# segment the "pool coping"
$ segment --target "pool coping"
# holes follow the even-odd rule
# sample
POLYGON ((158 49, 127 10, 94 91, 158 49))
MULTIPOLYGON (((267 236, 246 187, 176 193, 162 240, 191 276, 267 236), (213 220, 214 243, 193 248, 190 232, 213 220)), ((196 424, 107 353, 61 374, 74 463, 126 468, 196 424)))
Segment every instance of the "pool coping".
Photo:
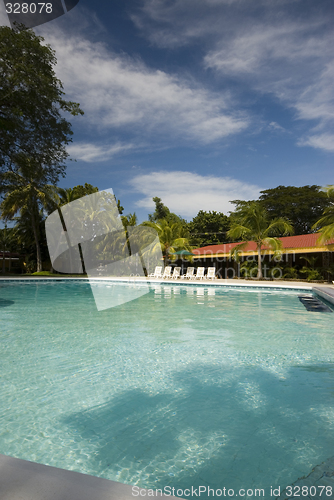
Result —
POLYGON ((162 498, 174 500, 180 500, 180 496, 160 495, 159 491, 145 489, 98 477, 45 465, 24 460, 0 454, 0 500, 132 500, 137 497, 162 498))
MULTIPOLYGON (((286 290, 286 289, 306 291, 310 291, 315 287, 311 284, 306 284, 302 282, 286 282, 282 281, 278 284, 277 282, 266 282, 260 281, 251 282, 247 280, 223 279, 219 279, 209 280, 205 279, 201 280, 169 279, 148 279, 144 277, 105 277, 101 276, 97 277, 42 277, 23 277, 0 277, 0 282, 42 282, 44 283, 49 282, 71 281, 98 282, 133 283, 146 283, 150 285, 155 284, 171 284, 179 286, 209 286, 228 287, 237 289, 242 288, 286 290)), ((332 285, 322 284, 320 288, 330 288, 334 289, 332 285)))
POLYGON ((12 277, 0 277, 0 283, 10 282, 31 283, 70 282, 68 281, 94 283, 104 282, 133 284, 136 283, 141 284, 156 285, 167 284, 175 286, 210 287, 216 287, 227 288, 231 290, 251 289, 256 290, 288 291, 289 290, 303 293, 313 293, 324 299, 334 306, 334 288, 333 284, 327 283, 318 284, 301 282, 273 281, 268 282, 256 280, 252 281, 241 279, 219 279, 209 280, 205 279, 201 280, 171 279, 160 279, 155 278, 151 279, 143 277, 105 277, 101 276, 95 277, 47 277, 41 276, 35 277, 31 276, 27 277, 17 276, 19 277, 10 276, 12 277))

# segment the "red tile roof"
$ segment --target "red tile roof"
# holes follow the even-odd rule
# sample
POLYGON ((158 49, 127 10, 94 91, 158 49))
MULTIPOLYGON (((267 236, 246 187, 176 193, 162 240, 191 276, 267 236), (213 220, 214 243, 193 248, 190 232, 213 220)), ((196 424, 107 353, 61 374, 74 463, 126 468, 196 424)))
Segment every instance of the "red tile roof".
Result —
MULTIPOLYGON (((314 248, 318 246, 316 242, 319 236, 319 233, 310 234, 284 237, 278 238, 281 240, 283 249, 314 248)), ((192 251, 196 255, 215 254, 222 253, 226 254, 230 252, 233 248, 242 242, 236 243, 230 243, 206 246, 207 247, 198 248, 192 251)), ((256 251, 256 243, 252 240, 248 245, 244 251, 256 251)), ((329 244, 334 244, 334 239, 326 243, 329 244)), ((263 246, 262 249, 270 249, 267 247, 263 246)))

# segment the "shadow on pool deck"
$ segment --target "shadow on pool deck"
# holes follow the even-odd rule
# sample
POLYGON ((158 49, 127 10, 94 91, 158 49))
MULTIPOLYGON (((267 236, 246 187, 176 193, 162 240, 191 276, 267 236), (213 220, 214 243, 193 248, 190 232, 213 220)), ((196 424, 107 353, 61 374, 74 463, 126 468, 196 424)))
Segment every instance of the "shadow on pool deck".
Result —
POLYGON ((334 402, 332 376, 332 366, 316 365, 297 366, 290 368, 285 379, 259 367, 250 369, 241 365, 238 374, 227 366, 224 372, 224 383, 212 383, 212 368, 203 365, 195 368, 188 368, 175 374, 175 386, 178 392, 168 392, 151 395, 139 389, 129 390, 101 405, 72 415, 62 422, 68 426, 76 441, 85 443, 85 449, 94 448, 91 466, 95 473, 105 477, 115 477, 122 482, 148 488, 162 488, 167 485, 183 489, 203 485, 213 488, 265 488, 265 499, 270 498, 270 486, 283 487, 296 481, 300 476, 309 474, 313 467, 327 459, 334 444, 330 419, 326 412, 334 402), (322 456, 316 449, 318 432, 322 441, 329 446, 322 456), (323 410, 322 417, 315 409, 323 410))

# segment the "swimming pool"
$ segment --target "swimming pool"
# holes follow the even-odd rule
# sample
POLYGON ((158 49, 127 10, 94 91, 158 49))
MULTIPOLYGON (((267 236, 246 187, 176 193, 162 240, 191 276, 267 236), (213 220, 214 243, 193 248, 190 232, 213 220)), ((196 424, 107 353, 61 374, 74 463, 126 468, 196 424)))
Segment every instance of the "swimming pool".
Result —
MULTIPOLYGON (((298 299, 298 291, 235 290, 228 288, 152 284, 150 293, 118 307, 98 312, 88 283, 5 283, 0 285, 1 355, 1 396, 0 453, 67 469, 95 475, 146 488, 162 488, 168 485, 183 489, 204 484, 213 488, 264 488, 269 499, 270 486, 276 487, 290 484, 333 455, 334 443, 334 334, 334 315, 307 311, 298 299)), ((112 284, 125 290, 128 285, 112 284)))

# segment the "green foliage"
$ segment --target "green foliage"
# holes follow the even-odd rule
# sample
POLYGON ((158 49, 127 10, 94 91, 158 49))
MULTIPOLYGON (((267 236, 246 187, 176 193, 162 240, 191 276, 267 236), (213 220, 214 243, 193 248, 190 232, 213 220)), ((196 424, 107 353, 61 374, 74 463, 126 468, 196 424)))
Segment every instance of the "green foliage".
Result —
POLYGON ((92 186, 91 184, 85 183, 85 185, 84 186, 80 185, 74 186, 72 190, 73 192, 74 199, 77 199, 82 197, 88 195, 95 193, 99 191, 97 187, 92 186))
POLYGON ((303 267, 300 271, 300 273, 307 275, 306 276, 307 281, 318 280, 322 280, 323 278, 322 273, 322 269, 319 267, 315 267, 318 260, 318 256, 304 256, 300 258, 304 260, 310 265, 308 266, 303 266, 303 267))
MULTIPOLYGON (((308 185, 300 187, 290 186, 280 186, 275 188, 262 191, 259 200, 268 213, 271 218, 283 217, 289 220, 294 229, 294 233, 298 235, 310 233, 315 230, 314 225, 319 219, 325 208, 329 206, 329 201, 324 192, 322 191, 320 186, 314 185, 308 185)), ((277 236, 284 236, 282 233, 277 236)))
POLYGON ((170 211, 168 207, 164 205, 159 197, 154 197, 153 200, 155 203, 155 210, 153 214, 149 214, 148 217, 149 221, 154 223, 164 219, 171 223, 182 223, 184 226, 186 223, 186 221, 174 213, 170 211))
POLYGON ((42 258, 40 245, 39 220, 41 207, 46 207, 50 202, 53 190, 53 186, 47 184, 48 173, 38 162, 22 154, 17 155, 15 167, 12 171, 9 171, 2 174, 3 184, 1 190, 5 194, 0 206, 3 220, 12 219, 19 210, 22 220, 29 221, 28 227, 34 238, 37 262, 37 271, 42 271, 42 258))
POLYGON ((240 275, 244 277, 245 278, 253 278, 257 275, 258 271, 258 263, 254 260, 245 260, 240 266, 240 275))
POLYGON ((31 273, 35 276, 47 276, 51 275, 51 272, 49 271, 39 271, 41 272, 37 272, 31 273))
POLYGON ((261 247, 265 245, 272 249, 277 255, 280 251, 281 247, 281 241, 275 236, 282 233, 288 234, 293 232, 293 228, 286 219, 282 218, 271 219, 267 211, 260 202, 244 202, 238 206, 237 210, 231 215, 231 228, 227 234, 234 241, 238 238, 242 238, 245 242, 238 245, 232 250, 231 255, 237 258, 238 253, 246 248, 249 241, 253 241, 257 244, 258 262, 258 279, 262 278, 261 247))
POLYGON ((306 277, 307 281, 311 281, 322 280, 323 278, 323 277, 319 269, 313 269, 306 266, 302 266, 304 267, 300 270, 300 273, 305 274, 306 274, 306 277))
POLYGON ((164 257, 165 265, 168 259, 168 256, 176 251, 184 249, 185 250, 192 251, 189 242, 189 234, 187 228, 180 222, 171 222, 166 219, 162 219, 157 222, 148 221, 141 224, 145 226, 151 227, 156 230, 158 234, 162 252, 164 257))
POLYGON ((121 216, 121 218, 123 225, 125 229, 129 226, 136 226, 137 224, 137 217, 135 213, 131 214, 131 213, 125 216, 121 216))
POLYGON ((320 230, 320 236, 318 239, 318 243, 323 244, 329 241, 334 238, 334 186, 330 185, 325 188, 326 196, 327 194, 328 205, 325 209, 321 218, 314 224, 313 229, 316 230, 320 230))
POLYGON ((191 244, 198 247, 218 244, 226 241, 226 234, 230 227, 229 218, 221 212, 211 211, 207 212, 202 210, 201 209, 193 220, 187 224, 191 237, 191 244))
POLYGON ((150 222, 157 222, 158 220, 163 219, 170 215, 170 211, 162 202, 161 198, 157 197, 153 197, 153 200, 155 204, 155 210, 153 214, 149 214, 148 217, 150 222))
POLYGON ((298 272, 296 268, 288 266, 283 269, 283 278, 294 279, 298 279, 298 272))
POLYGON ((13 228, 7 228, 7 227, 6 223, 4 229, 0 229, 0 249, 3 253, 2 264, 2 272, 4 275, 5 271, 5 252, 10 252, 16 250, 17 242, 16 236, 13 228))
POLYGON ((22 153, 45 167, 49 181, 56 183, 60 175, 64 174, 65 167, 64 162, 67 157, 66 146, 71 140, 72 133, 70 124, 63 116, 63 112, 69 112, 74 116, 83 113, 76 102, 64 101, 64 94, 61 81, 56 78, 53 68, 56 63, 55 53, 49 45, 42 45, 43 38, 36 36, 32 30, 20 30, 2 26, 0 30, 0 170, 5 171, 13 167, 18 155, 22 153))
POLYGON ((53 211, 71 202, 87 195, 92 194, 98 192, 98 188, 94 187, 90 184, 85 183, 86 186, 78 185, 73 188, 62 188, 54 186, 52 190, 52 193, 47 207, 47 211, 49 214, 53 211))

